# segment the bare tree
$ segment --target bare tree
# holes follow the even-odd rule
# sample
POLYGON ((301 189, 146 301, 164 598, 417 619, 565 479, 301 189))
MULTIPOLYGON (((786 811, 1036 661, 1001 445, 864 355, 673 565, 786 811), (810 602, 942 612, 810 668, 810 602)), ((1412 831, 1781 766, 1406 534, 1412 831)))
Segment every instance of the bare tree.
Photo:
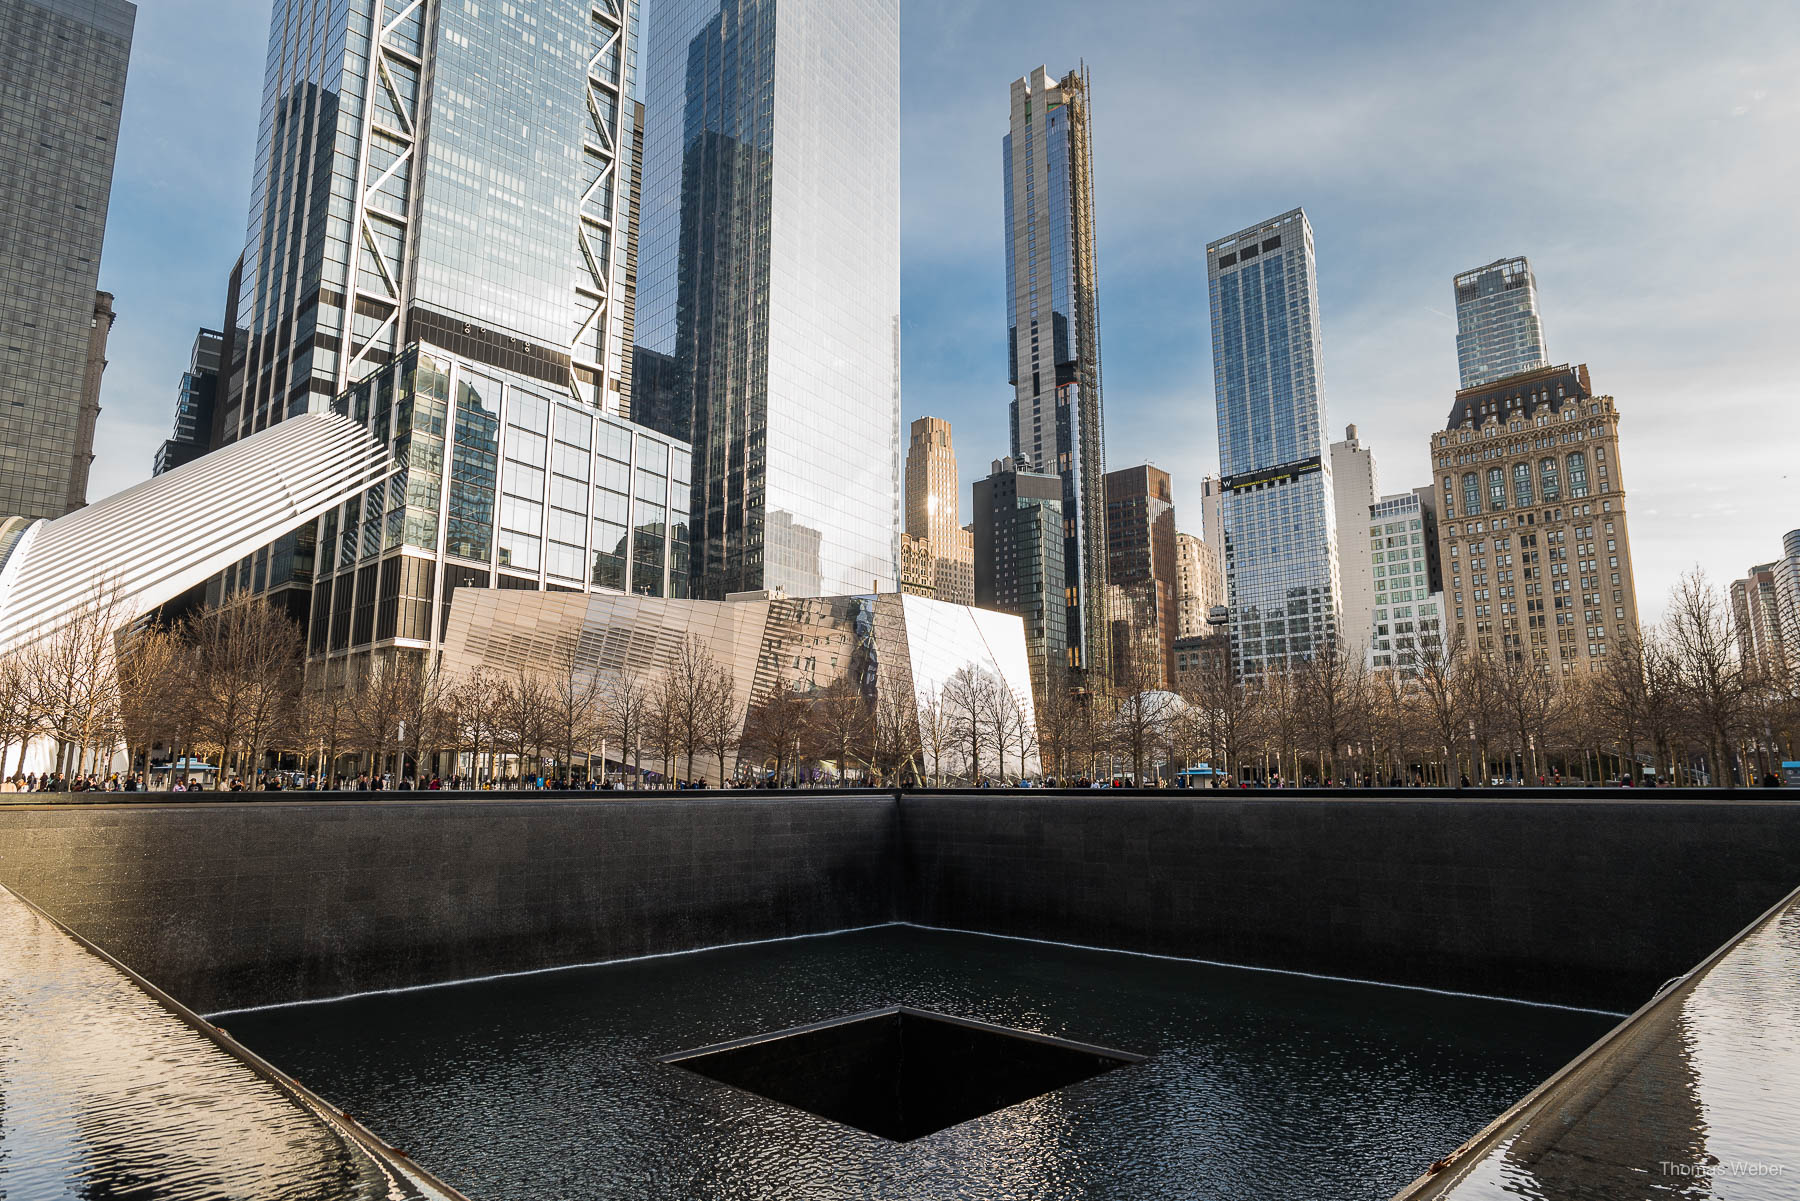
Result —
POLYGON ((222 788, 239 755, 245 757, 247 775, 254 776, 268 746, 289 719, 299 691, 302 639, 298 626, 265 598, 255 597, 206 608, 183 623, 182 636, 192 646, 196 728, 199 740, 221 756, 216 786, 222 788))
POLYGON ((719 670, 719 663, 705 642, 695 635, 689 635, 682 644, 666 673, 666 717, 672 742, 679 751, 686 775, 691 778, 699 775, 695 761, 705 741, 706 713, 719 670))
POLYGON ((1497 714, 1504 714, 1509 744, 1518 757, 1521 782, 1528 782, 1545 773, 1543 756, 1547 751, 1551 732, 1557 725, 1564 696, 1556 678, 1551 674, 1547 660, 1540 659, 1528 648, 1518 647, 1491 660, 1497 714))
POLYGON ((917 781, 921 778, 919 721, 911 698, 896 688, 882 688, 878 692, 871 728, 871 761, 875 771, 888 781, 917 781))
POLYGON ((915 698, 919 737, 929 783, 933 786, 939 786, 944 780, 944 761, 955 742, 951 716, 939 690, 933 688, 918 693, 915 698))
POLYGON ((1447 643, 1433 632, 1421 636, 1402 658, 1405 673, 1414 682, 1423 725, 1437 744, 1441 773, 1439 783, 1447 786, 1455 783, 1457 748, 1462 745, 1465 720, 1462 707, 1463 693, 1455 677, 1466 651, 1462 633, 1453 634, 1447 643))
POLYGON ((734 680, 729 670, 716 665, 706 692, 706 700, 701 716, 702 743, 716 757, 719 769, 718 781, 723 786, 729 778, 727 759, 738 744, 744 721, 744 709, 737 697, 734 680))
MULTIPOLYGON (((504 678, 492 668, 480 667, 453 685, 450 703, 456 727, 455 741, 470 748, 470 782, 477 789, 496 776, 495 764, 504 714, 510 690, 504 678)), ((457 769, 460 773, 460 750, 457 769)))
POLYGON ((0 773, 5 770, 17 748, 17 763, 14 775, 24 775, 25 752, 33 738, 41 728, 42 714, 27 651, 13 650, 0 655, 0 773))
POLYGON ((1398 783, 1411 776, 1413 761, 1412 751, 1423 735, 1422 685, 1399 666, 1377 670, 1370 679, 1369 728, 1372 758, 1378 782, 1398 783))
POLYGON ((1132 763, 1134 785, 1143 785, 1149 753, 1163 740, 1170 707, 1166 702, 1169 694, 1134 685, 1143 684, 1146 679, 1127 668, 1121 675, 1118 694, 1113 698, 1111 732, 1119 754, 1132 763))
POLYGON ((549 692, 544 682, 535 671, 521 668, 507 684, 500 711, 504 741, 514 757, 518 786, 523 787, 528 779, 535 779, 544 759, 543 752, 551 739, 549 715, 549 692))
POLYGON ((679 684, 671 673, 663 672, 652 678, 649 689, 649 702, 644 728, 646 737, 659 755, 664 783, 669 783, 674 777, 673 762, 681 743, 680 706, 679 684))
POLYGON ((640 670, 628 664, 615 673, 608 682, 604 693, 607 737, 618 744, 618 761, 624 766, 629 764, 637 773, 634 782, 641 784, 641 746, 647 735, 653 703, 652 685, 640 670))
POLYGON ((559 763, 559 775, 572 775, 575 754, 579 751, 588 759, 588 775, 592 777, 591 748, 603 739, 606 721, 605 688, 596 669, 580 661, 578 639, 567 638, 560 641, 545 670, 547 721, 553 734, 559 763))
POLYGON ((811 700, 811 721, 822 759, 828 754, 834 761, 839 782, 847 782, 853 762, 860 759, 866 763, 873 738, 873 712, 868 700, 854 683, 839 681, 811 700))
POLYGON ((1297 671, 1299 717, 1318 755, 1319 777, 1322 783, 1343 777, 1343 761, 1354 745, 1366 738, 1365 723, 1370 700, 1368 679, 1364 660, 1360 654, 1349 654, 1334 640, 1321 643, 1297 671))
POLYGON ((53 736, 57 742, 56 772, 65 775, 90 770, 90 762, 112 752, 118 725, 118 697, 114 664, 115 638, 128 615, 117 583, 107 581, 82 598, 64 622, 47 636, 25 644, 24 661, 39 728, 53 736))
POLYGON ((994 675, 980 668, 965 664, 944 683, 940 698, 947 716, 952 740, 966 757, 965 765, 971 782, 979 785, 982 778, 983 752, 992 745, 991 707, 990 692, 999 685, 994 675))
POLYGON ((797 692, 798 680, 780 682, 769 694, 756 701, 749 710, 742 735, 743 748, 763 764, 773 763, 775 783, 779 786, 792 773, 795 781, 802 762, 802 748, 809 737, 811 724, 808 702, 797 692))
MULTIPOLYGON (((164 742, 174 745, 189 706, 182 694, 188 680, 186 648, 171 630, 151 624, 120 639, 116 663, 119 699, 119 715, 129 756, 135 762, 140 755, 147 770, 155 745, 164 742)), ((4 740, 0 737, 0 762, 4 762, 4 740)))
POLYGON ((1083 749, 1080 742, 1084 724, 1082 711, 1085 706, 1085 697, 1078 692, 1073 675, 1065 669, 1053 669, 1048 673, 1040 695, 1036 697, 1037 738, 1043 770, 1049 775, 1065 780, 1074 774, 1072 767, 1083 749))
POLYGON ((1215 771, 1229 777, 1242 775, 1244 758, 1256 735, 1260 693, 1244 686, 1236 677, 1228 655, 1218 654, 1209 657, 1202 668, 1187 700, 1199 712, 1200 740, 1205 747, 1215 771))
POLYGON ((1671 591, 1666 629, 1674 667, 1681 684, 1682 704, 1697 740, 1706 747, 1713 783, 1735 786, 1734 752, 1754 702, 1755 686, 1752 673, 1746 668, 1728 603, 1698 567, 1683 575, 1671 591))
POLYGON ((294 715, 294 729, 307 761, 312 763, 324 787, 330 788, 335 780, 337 764, 351 736, 352 717, 356 697, 338 681, 333 681, 321 670, 319 680, 309 682, 300 695, 294 715))
POLYGON ((387 770, 391 758, 400 752, 403 725, 408 711, 409 682, 403 679, 404 668, 390 658, 374 660, 365 672, 349 681, 348 746, 358 754, 372 780, 378 780, 387 770))
POLYGON ((1265 719, 1260 728, 1266 739, 1266 749, 1273 752, 1276 764, 1275 774, 1297 782, 1301 776, 1299 747, 1305 723, 1296 669, 1283 662, 1275 661, 1265 666, 1257 680, 1258 701, 1265 719))

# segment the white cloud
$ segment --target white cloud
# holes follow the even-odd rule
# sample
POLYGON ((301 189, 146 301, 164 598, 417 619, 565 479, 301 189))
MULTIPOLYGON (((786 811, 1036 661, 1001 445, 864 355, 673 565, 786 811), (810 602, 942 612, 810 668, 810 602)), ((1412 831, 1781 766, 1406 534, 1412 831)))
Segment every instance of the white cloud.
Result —
MULTIPOLYGON (((1698 560, 1722 580, 1777 553, 1781 531, 1800 522, 1791 458, 1800 426, 1790 344, 1800 236, 1790 208, 1800 180, 1800 9, 1759 0, 1723 8, 1702 4, 1278 6, 1040 5, 1026 24, 1009 5, 921 5, 920 22, 956 10, 962 43, 936 41, 923 59, 908 7, 905 231, 910 322, 939 330, 976 326, 990 373, 1004 368, 999 150, 1008 81, 1041 62, 1063 71, 1084 55, 1093 77, 1109 466, 1153 459, 1176 474, 1177 507, 1216 461, 1204 296, 1203 243, 1298 203, 1306 207, 1317 232, 1329 423, 1335 438, 1349 421, 1376 450, 1389 491, 1427 481, 1426 441, 1447 415, 1456 381, 1449 276, 1507 253, 1529 254, 1539 277, 1551 357, 1584 362, 1621 407, 1640 600, 1651 618, 1676 577, 1698 560), (990 283, 968 285, 982 256, 990 283), (1723 478, 1727 497, 1698 490, 1723 478)), ((989 415, 955 410, 964 469, 1004 450, 1007 386, 993 377, 989 415)), ((938 406, 940 377, 908 343, 906 387, 909 414, 938 406)))

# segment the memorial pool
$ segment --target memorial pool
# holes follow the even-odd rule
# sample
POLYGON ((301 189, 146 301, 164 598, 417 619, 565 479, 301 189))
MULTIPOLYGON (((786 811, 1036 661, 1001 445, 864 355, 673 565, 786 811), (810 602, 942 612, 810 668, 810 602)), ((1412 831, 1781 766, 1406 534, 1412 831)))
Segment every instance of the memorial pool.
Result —
POLYGON ((471 1196, 486 1201, 548 1198, 1021 1198, 1114 1197, 1386 1199, 1604 1033, 1617 1019, 1603 1014, 901 926, 219 1016, 218 1024, 471 1196), (658 1061, 687 1050, 899 1005, 1141 1055, 1147 1058, 906 1142, 892 1141, 658 1061))

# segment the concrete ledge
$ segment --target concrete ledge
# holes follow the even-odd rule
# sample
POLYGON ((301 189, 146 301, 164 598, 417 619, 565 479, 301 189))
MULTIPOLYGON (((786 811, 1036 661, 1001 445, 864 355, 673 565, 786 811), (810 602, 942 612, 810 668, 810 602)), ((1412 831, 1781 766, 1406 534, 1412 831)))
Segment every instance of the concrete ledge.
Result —
POLYGON ((0 1144, 9 1151, 0 1164, 0 1193, 15 1196, 181 1195, 383 1197, 396 1201, 461 1201, 462 1196, 334 1108, 134 973, 11 892, 0 887, 0 993, 4 994, 9 1052, 0 1065, 0 1144))
POLYGON ((1401 1192, 1395 1201, 1502 1201, 1519 1196, 1621 1198, 1651 1196, 1791 1197, 1800 1183, 1800 1038, 1791 1019, 1800 1012, 1800 890, 1795 891, 1683 978, 1401 1192))

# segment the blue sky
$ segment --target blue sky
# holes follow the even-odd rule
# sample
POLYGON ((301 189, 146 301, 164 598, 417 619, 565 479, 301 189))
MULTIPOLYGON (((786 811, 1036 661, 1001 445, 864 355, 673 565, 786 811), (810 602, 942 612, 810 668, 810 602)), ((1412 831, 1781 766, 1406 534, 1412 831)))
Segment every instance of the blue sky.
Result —
MULTIPOLYGON (((1596 387, 1617 397, 1641 604, 1652 618, 1676 575, 1698 563, 1722 582, 1779 553, 1781 532, 1800 525, 1800 417, 1794 345, 1800 308, 1800 7, 1789 0, 1677 3, 1113 3, 902 0, 904 415, 952 419, 965 487, 1008 449, 999 149, 1010 81, 1041 63, 1060 73, 1084 58, 1092 74, 1108 467, 1153 462, 1174 474, 1179 524, 1198 533, 1198 480, 1217 466, 1204 278, 1205 241, 1302 204, 1316 233, 1329 428, 1356 423, 1389 492, 1429 482, 1427 440, 1448 411, 1456 381, 1450 276, 1506 254, 1529 254, 1537 274, 1550 357, 1589 363, 1596 387)), ((268 14, 265 0, 142 0, 101 282, 118 300, 91 496, 99 497, 144 477, 166 428, 195 328, 221 320, 225 276, 243 240, 268 14)))

